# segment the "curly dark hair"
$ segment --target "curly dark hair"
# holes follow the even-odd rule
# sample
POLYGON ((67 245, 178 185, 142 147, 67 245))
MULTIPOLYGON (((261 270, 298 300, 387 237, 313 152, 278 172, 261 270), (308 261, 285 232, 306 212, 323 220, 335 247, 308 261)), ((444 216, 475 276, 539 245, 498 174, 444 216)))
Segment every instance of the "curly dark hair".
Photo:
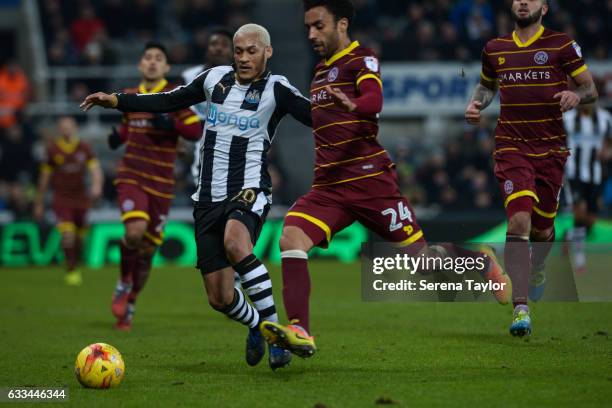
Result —
POLYGON ((343 18, 345 18, 349 21, 349 25, 351 24, 355 16, 355 8, 351 0, 304 0, 304 11, 307 11, 313 8, 321 6, 327 8, 334 17, 336 21, 338 21, 343 18))

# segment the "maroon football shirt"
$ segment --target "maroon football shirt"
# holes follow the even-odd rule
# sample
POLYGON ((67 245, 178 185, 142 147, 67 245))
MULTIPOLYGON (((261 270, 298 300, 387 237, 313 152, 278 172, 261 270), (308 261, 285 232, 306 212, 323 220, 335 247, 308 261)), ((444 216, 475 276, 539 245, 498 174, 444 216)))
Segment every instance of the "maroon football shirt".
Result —
POLYGON ((373 51, 360 46, 356 40, 347 48, 336 54, 328 60, 321 61, 316 67, 310 90, 312 109, 313 132, 316 152, 314 181, 313 187, 329 186, 375 176, 382 174, 385 168, 393 165, 387 153, 377 141, 378 129, 378 114, 369 115, 345 111, 335 105, 325 89, 327 85, 339 89, 352 99, 359 96, 358 86, 363 80, 373 79, 381 83, 379 62, 373 51))
POLYGON ((89 199, 86 186, 86 177, 88 166, 94 165, 97 161, 94 156, 92 150, 88 144, 76 138, 71 139, 59 138, 46 147, 46 159, 41 167, 41 171, 51 173, 51 184, 53 191, 53 201, 55 206, 74 208, 88 208, 89 204, 89 199))
MULTIPOLYGON (((125 152, 122 159, 117 168, 117 177, 113 183, 117 184, 122 183, 138 185, 146 192, 156 196, 169 199, 173 198, 174 176, 174 171, 179 135, 194 140, 201 138, 201 125, 197 116, 189 108, 170 114, 175 122, 176 128, 172 130, 159 130, 154 128, 151 121, 154 117, 152 113, 138 112, 132 112, 124 113, 120 133, 126 145, 125 152)), ((142 84, 137 88, 125 89, 125 93, 149 93, 164 92, 175 89, 164 79, 155 89, 146 90, 142 84)))
POLYGON ((496 80, 499 85, 501 109, 495 134, 496 144, 496 154, 512 151, 521 153, 531 157, 545 157, 552 154, 567 155, 566 140, 559 100, 552 97, 557 93, 568 89, 568 76, 575 77, 587 69, 579 47, 568 35, 542 27, 529 41, 523 43, 514 32, 510 35, 488 41, 482 53, 482 80, 492 87, 496 80))

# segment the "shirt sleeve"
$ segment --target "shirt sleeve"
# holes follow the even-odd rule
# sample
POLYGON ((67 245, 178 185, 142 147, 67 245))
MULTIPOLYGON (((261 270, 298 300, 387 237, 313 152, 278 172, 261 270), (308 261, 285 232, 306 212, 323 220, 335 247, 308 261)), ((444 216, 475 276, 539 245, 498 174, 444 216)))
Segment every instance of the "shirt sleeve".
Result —
POLYGON ((284 115, 288 113, 305 126, 312 127, 311 106, 310 101, 301 94, 298 89, 294 87, 287 81, 279 81, 274 84, 274 94, 278 110, 284 115))
POLYGON ((481 53, 481 61, 482 65, 480 77, 481 77, 481 82, 483 81, 487 84, 495 85, 497 78, 497 73, 492 65, 488 55, 487 47, 485 46, 481 53))
POLYGON ((117 94, 118 104, 116 108, 121 111, 126 112, 142 112, 161 113, 174 112, 179 110, 188 108, 193 105, 202 102, 206 100, 204 85, 205 80, 210 70, 207 70, 196 77, 193 81, 186 85, 173 89, 172 91, 152 94, 135 94, 121 93, 117 94))
POLYGON ((565 37, 566 41, 561 46, 559 53, 561 66, 564 72, 569 76, 574 77, 587 70, 588 68, 583 58, 581 49, 579 45, 569 37, 565 37))
POLYGON ((382 89, 382 83, 380 69, 380 64, 378 58, 374 54, 370 54, 358 59, 354 61, 356 73, 355 80, 355 85, 358 90, 361 82, 367 79, 372 79, 376 81, 382 89))

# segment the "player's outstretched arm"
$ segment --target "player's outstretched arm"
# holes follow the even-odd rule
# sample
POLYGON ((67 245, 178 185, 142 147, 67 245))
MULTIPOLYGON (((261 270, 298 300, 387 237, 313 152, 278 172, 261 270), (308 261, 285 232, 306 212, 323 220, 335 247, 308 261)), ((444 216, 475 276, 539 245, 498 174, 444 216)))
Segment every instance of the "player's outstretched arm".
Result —
POLYGON ((114 108, 124 112, 137 112, 168 113, 188 108, 193 105, 205 101, 206 97, 204 91, 204 81, 209 71, 206 71, 197 77, 190 84, 176 88, 171 91, 151 94, 129 94, 125 93, 107 94, 100 92, 87 96, 80 106, 85 112, 95 106, 100 106, 106 108, 114 108))
POLYGON ((553 98, 559 100, 561 111, 564 112, 568 111, 580 104, 587 104, 595 102, 598 97, 598 93, 591 73, 588 69, 572 78, 577 86, 576 90, 570 91, 569 90, 560 92, 554 95, 553 98))
POLYGON ((465 112, 465 118, 468 123, 473 124, 477 124, 480 122, 481 114, 480 112, 490 105, 496 93, 496 88, 491 88, 480 83, 475 88, 472 96, 465 112))

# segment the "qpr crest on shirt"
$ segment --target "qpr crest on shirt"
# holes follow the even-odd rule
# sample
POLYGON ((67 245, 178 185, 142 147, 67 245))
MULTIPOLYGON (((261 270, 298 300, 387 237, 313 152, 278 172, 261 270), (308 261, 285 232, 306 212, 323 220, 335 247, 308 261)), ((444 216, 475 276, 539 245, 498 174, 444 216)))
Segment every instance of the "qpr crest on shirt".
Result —
POLYGON ((328 74, 327 79, 328 82, 334 82, 337 78, 339 73, 339 69, 336 67, 335 67, 331 69, 328 74))
POLYGON ((534 62, 540 65, 544 65, 548 60, 548 54, 544 51, 538 51, 534 56, 534 62))
POLYGON ((246 102, 252 104, 257 104, 259 103, 261 99, 261 95, 259 91, 257 90, 251 90, 246 94, 245 99, 246 102))

